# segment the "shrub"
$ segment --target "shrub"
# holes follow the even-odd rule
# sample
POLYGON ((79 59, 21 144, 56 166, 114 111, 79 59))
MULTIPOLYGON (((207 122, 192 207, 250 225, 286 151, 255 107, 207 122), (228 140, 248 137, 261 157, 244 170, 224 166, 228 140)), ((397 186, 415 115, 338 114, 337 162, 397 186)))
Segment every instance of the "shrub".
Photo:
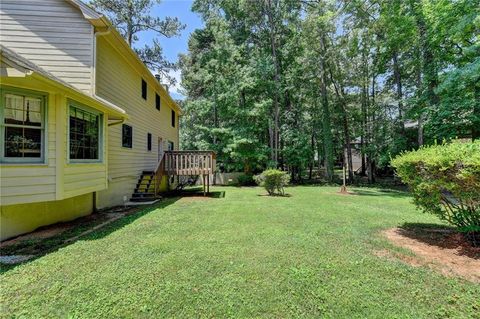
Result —
POLYGON ((255 183, 253 175, 247 174, 241 174, 243 175, 239 175, 237 179, 238 181, 238 185, 241 186, 251 186, 255 185, 255 183))
POLYGON ((284 187, 288 184, 290 180, 290 176, 286 173, 282 171, 275 169, 267 169, 259 175, 254 176, 255 182, 260 186, 264 187, 267 191, 269 195, 273 195, 277 194, 284 195, 284 187))
POLYGON ((397 175, 411 188, 414 198, 414 203, 425 212, 433 214, 455 226, 459 227, 461 231, 467 232, 474 237, 480 233, 480 141, 467 143, 453 142, 448 144, 436 145, 422 148, 418 150, 401 154, 392 161, 392 166, 396 168, 397 175))

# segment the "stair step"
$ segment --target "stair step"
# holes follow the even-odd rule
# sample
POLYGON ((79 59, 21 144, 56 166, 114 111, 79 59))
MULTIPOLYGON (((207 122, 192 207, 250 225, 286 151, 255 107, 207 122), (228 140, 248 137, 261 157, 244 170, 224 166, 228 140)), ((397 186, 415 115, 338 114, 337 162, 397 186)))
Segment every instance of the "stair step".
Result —
POLYGON ((137 187, 148 187, 154 185, 154 183, 148 182, 139 182, 141 183, 137 183, 136 186, 137 187))
POLYGON ((150 202, 156 199, 154 198, 141 198, 133 197, 129 200, 132 202, 150 202))
POLYGON ((154 184, 153 183, 151 184, 137 184, 136 188, 148 189, 149 188, 154 188, 154 184))
POLYGON ((151 190, 145 190, 139 189, 135 189, 134 192, 134 194, 154 194, 154 190, 153 189, 151 190))
POLYGON ((142 181, 137 182, 137 187, 140 186, 147 186, 152 185, 152 180, 140 180, 142 181))
POLYGON ((146 193, 140 192, 136 192, 132 194, 132 198, 154 198, 155 196, 155 194, 153 193, 146 193))

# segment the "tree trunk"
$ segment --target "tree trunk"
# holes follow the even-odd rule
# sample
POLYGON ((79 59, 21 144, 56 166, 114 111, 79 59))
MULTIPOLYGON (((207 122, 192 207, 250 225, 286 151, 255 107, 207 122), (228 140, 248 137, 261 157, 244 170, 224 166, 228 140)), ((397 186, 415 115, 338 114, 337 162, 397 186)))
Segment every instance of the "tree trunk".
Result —
POLYGON ((328 102, 327 81, 327 73, 325 59, 326 52, 325 41, 323 35, 320 39, 321 46, 323 55, 320 57, 321 71, 321 81, 320 81, 322 113, 323 117, 322 120, 323 134, 325 153, 325 163, 326 179, 329 181, 333 181, 334 173, 333 143, 333 139, 331 129, 331 122, 329 106, 328 102))
POLYGON ((273 111, 273 120, 274 124, 273 133, 273 146, 272 161, 278 166, 279 126, 279 89, 280 79, 279 64, 277 55, 276 40, 276 35, 275 24, 273 20, 272 13, 272 5, 271 0, 265 0, 267 17, 271 28, 270 35, 271 49, 272 57, 274 64, 274 88, 273 111))
POLYGON ((472 132, 472 140, 480 139, 480 87, 479 85, 475 85, 474 89, 475 103, 473 109, 472 132))
MULTIPOLYGON (((418 102, 418 107, 420 108, 419 112, 418 121, 417 138, 418 146, 421 147, 424 143, 423 125, 424 117, 423 111, 424 107, 424 103, 422 102, 418 102)), ((420 62, 416 69, 416 88, 417 92, 416 94, 419 101, 421 100, 422 80, 422 67, 421 62, 420 62)), ((420 48, 418 48, 417 57, 418 61, 421 61, 421 57, 420 59, 421 53, 420 48)))
POLYGON ((369 155, 367 158, 367 162, 368 170, 367 168, 368 183, 372 184, 373 183, 375 182, 375 162, 369 155))
POLYGON ((134 12, 133 4, 131 0, 130 0, 127 2, 127 6, 129 14, 129 15, 126 28, 127 28, 127 32, 126 37, 127 37, 127 41, 130 47, 132 47, 133 41, 134 32, 133 31, 133 21, 131 20, 134 14, 133 12, 134 12))
POLYGON ((313 171, 314 161, 315 143, 315 136, 314 132, 312 132, 311 139, 311 156, 309 168, 309 180, 312 180, 313 171))
POLYGON ((422 10, 416 10, 416 20, 418 31, 420 35, 420 40, 422 55, 422 66, 424 78, 423 80, 424 84, 427 101, 430 106, 435 106, 438 102, 438 97, 435 91, 436 86, 437 88, 438 82, 437 67, 433 50, 428 42, 428 31, 423 14, 422 10))
POLYGON ((398 53, 396 50, 393 54, 393 67, 394 79, 396 86, 396 92, 398 103, 399 120, 400 120, 401 135, 404 137, 405 135, 405 127, 403 109, 403 91, 402 86, 401 73, 399 64, 398 59, 398 53))
POLYGON ((344 96, 343 87, 338 88, 333 76, 332 72, 330 72, 330 77, 332 82, 334 86, 335 91, 341 107, 340 108, 342 112, 342 120, 343 130, 345 142, 345 149, 347 154, 345 163, 347 164, 348 170, 348 179, 351 183, 354 177, 353 168, 352 152, 351 143, 351 139, 349 131, 346 102, 344 96))
POLYGON ((423 114, 420 114, 419 118, 418 119, 418 146, 420 147, 424 144, 423 127, 423 114))
POLYGON ((366 153, 365 149, 368 144, 366 143, 367 129, 367 120, 365 94, 364 90, 364 86, 362 87, 361 98, 361 142, 360 140, 361 148, 361 175, 364 176, 366 175, 366 153))

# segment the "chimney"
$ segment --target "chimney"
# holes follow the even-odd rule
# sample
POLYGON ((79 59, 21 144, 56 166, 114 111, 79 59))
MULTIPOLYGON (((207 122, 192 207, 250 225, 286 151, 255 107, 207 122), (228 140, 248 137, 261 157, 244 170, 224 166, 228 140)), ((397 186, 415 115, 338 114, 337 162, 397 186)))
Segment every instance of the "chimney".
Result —
POLYGON ((159 83, 161 79, 160 77, 160 74, 155 74, 155 78, 156 78, 159 83))

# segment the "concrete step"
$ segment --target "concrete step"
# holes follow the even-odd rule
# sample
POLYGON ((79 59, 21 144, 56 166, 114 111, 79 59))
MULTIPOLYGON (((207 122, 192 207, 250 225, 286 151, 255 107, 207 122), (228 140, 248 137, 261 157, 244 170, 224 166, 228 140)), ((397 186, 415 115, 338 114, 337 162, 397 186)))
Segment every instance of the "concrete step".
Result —
POLYGON ((155 198, 133 198, 133 196, 130 200, 130 202, 155 202, 155 198))
POLYGON ((152 192, 148 193, 144 192, 136 192, 132 194, 132 198, 150 198, 150 199, 155 197, 155 194, 152 192))

